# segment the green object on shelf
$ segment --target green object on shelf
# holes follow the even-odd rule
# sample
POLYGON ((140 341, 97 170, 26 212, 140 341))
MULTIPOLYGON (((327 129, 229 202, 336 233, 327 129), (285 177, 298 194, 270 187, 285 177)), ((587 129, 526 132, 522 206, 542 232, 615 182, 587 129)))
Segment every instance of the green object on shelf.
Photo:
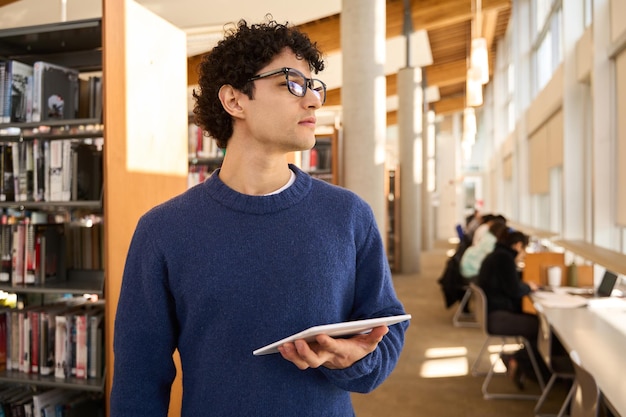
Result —
POLYGON ((567 280, 568 286, 575 287, 579 286, 578 285, 578 269, 576 264, 574 263, 573 263, 568 266, 567 271, 567 280))

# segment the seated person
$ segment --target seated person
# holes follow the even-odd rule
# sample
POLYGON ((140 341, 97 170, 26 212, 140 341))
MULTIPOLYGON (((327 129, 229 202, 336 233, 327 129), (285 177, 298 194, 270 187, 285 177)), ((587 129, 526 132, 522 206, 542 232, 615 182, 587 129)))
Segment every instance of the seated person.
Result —
POLYGON ((500 221, 493 221, 487 233, 485 233, 477 243, 467 248, 462 255, 460 262, 460 272, 463 277, 469 280, 477 275, 483 260, 488 254, 492 252, 495 247, 497 241, 503 234, 507 232, 507 228, 506 224, 500 221))
POLYGON ((475 245, 479 242, 483 235, 488 231, 490 226, 496 221, 502 222, 506 225, 506 219, 503 215, 497 214, 484 214, 482 218, 481 224, 477 227, 472 236, 472 244, 475 245))
MULTIPOLYGON (((523 282, 517 268, 517 264, 525 257, 525 249, 529 241, 528 236, 519 231, 505 232, 498 241, 494 249, 483 261, 476 279, 476 284, 483 289, 487 299, 487 325, 490 333, 501 335, 522 336, 526 338, 530 345, 525 347, 532 350, 537 361, 545 381, 549 375, 549 371, 537 349, 539 322, 536 315, 524 313, 522 309, 522 298, 538 288, 534 282, 527 283, 523 282)), ((525 377, 535 377, 534 370, 524 348, 512 355, 502 355, 503 362, 507 365, 508 373, 519 389, 523 389, 525 377)))

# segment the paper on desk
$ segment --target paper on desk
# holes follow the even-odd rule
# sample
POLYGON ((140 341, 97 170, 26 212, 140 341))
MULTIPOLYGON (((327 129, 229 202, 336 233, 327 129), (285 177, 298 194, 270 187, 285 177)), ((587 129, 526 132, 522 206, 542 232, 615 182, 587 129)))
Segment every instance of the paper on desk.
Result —
POLYGON ((591 309, 615 309, 622 310, 626 309, 626 300, 616 297, 605 297, 601 298, 593 299, 588 300, 588 307, 591 309))
POLYGON ((575 308, 587 305, 589 300, 583 297, 575 295, 551 292, 536 291, 533 295, 537 302, 544 307, 553 308, 575 308))

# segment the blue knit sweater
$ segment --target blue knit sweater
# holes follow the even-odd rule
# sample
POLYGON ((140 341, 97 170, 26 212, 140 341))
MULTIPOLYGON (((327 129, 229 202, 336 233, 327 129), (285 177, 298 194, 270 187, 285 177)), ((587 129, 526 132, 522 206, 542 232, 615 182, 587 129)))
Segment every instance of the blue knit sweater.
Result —
POLYGON ((253 350, 311 326, 343 321, 403 314, 404 310, 395 293, 380 234, 369 206, 352 192, 314 179, 291 165, 297 176, 294 184, 279 194, 267 196, 247 196, 230 189, 214 174, 205 182, 151 210, 141 218, 135 231, 127 257, 115 325, 114 348, 114 376, 110 407, 112 417, 158 417, 167 415, 170 386, 176 373, 171 354, 178 347, 183 369, 183 394, 182 417, 218 416, 262 417, 267 416, 354 416, 349 391, 366 393, 380 385, 395 367, 403 345, 407 322, 392 326, 376 350, 347 369, 331 370, 323 367, 303 371, 277 354, 253 356, 253 350))

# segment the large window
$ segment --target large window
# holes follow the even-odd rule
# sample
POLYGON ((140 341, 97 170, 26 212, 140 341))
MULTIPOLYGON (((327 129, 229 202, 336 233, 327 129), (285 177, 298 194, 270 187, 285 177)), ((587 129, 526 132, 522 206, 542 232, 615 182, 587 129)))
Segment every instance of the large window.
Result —
POLYGON ((551 78, 554 72, 563 60, 562 33, 562 13, 561 0, 534 0, 533 5, 533 19, 535 31, 535 36, 533 44, 533 57, 535 73, 534 80, 533 97, 542 90, 551 78))
POLYGON ((585 28, 589 27, 592 24, 593 20, 593 0, 584 0, 584 22, 585 28))

